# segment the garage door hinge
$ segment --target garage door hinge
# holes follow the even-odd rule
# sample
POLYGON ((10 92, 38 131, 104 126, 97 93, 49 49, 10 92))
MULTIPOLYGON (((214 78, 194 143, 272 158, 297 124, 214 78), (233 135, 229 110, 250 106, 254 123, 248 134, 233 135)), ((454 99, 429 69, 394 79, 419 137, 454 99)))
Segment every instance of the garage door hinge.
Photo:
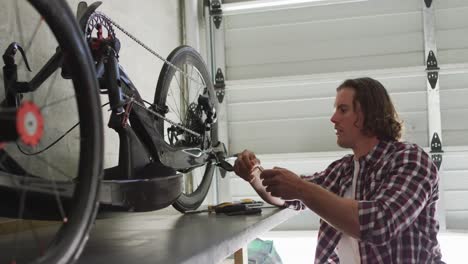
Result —
POLYGON ((442 154, 440 153, 443 153, 442 146, 442 144, 439 137, 437 133, 434 133, 434 134, 431 140, 431 149, 430 154, 431 152, 431 157, 433 161, 436 165, 439 170, 442 162, 442 154))
POLYGON ((427 77, 432 89, 435 89, 438 79, 439 68, 438 65, 437 60, 433 51, 431 50, 428 55, 427 62, 427 66, 426 70, 427 74, 427 77))
POLYGON ((215 78, 215 82, 214 86, 219 103, 222 103, 225 95, 225 87, 224 76, 221 69, 219 68, 218 67, 217 72, 215 78))
POLYGON ((432 0, 424 0, 425 3, 427 8, 430 8, 432 3, 432 0))
POLYGON ((222 13, 221 2, 218 0, 211 0, 210 7, 210 16, 214 17, 213 18, 213 21, 215 25, 216 29, 219 29, 220 25, 222 21, 222 13))

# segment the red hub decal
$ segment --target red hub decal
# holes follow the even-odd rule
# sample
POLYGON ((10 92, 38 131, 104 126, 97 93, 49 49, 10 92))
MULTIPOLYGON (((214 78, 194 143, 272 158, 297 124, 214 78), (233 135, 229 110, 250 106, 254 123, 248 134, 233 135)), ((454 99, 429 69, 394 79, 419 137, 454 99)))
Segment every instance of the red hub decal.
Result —
POLYGON ((38 107, 33 103, 28 101, 24 101, 19 108, 17 112, 17 118, 16 127, 20 138, 24 144, 32 146, 36 146, 39 142, 43 134, 44 129, 44 125, 43 118, 38 107))

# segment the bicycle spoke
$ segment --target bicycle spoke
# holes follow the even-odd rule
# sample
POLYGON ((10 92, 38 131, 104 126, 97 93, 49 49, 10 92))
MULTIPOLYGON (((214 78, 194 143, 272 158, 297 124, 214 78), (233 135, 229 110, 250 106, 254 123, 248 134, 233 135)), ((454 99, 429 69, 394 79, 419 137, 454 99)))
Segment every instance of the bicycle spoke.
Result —
POLYGON ((13 256, 13 262, 14 260, 15 262, 18 251, 18 238, 19 226, 20 222, 22 225, 23 221, 23 216, 25 204, 25 201, 27 193, 27 189, 25 188, 23 189, 22 190, 20 200, 20 206, 18 214, 17 222, 16 223, 16 227, 14 239, 14 248, 15 248, 13 256))
POLYGON ((29 223, 29 229, 31 230, 33 237, 36 242, 39 252, 39 256, 42 256, 44 253, 44 245, 40 239, 38 233, 36 231, 32 222, 32 220, 28 220, 27 222, 29 223))
POLYGON ((55 192, 55 196, 59 210, 63 222, 66 223, 68 222, 68 219, 65 213, 63 205, 60 199, 60 196, 57 190, 57 188, 55 180, 55 176, 53 173, 53 179, 52 179, 54 194, 55 192))
MULTIPOLYGON (((7 156, 6 151, 3 150, 4 152, 2 159, 0 161, 0 166, 4 167, 3 163, 6 159, 7 156)), ((5 146, 2 148, 5 149, 5 146)), ((2 150, 1 148, 0 151, 2 150)))
MULTIPOLYGON (((180 109, 177 106, 178 105, 176 101, 175 97, 172 91, 171 87, 170 86, 169 91, 171 92, 173 99, 175 107, 176 106, 177 112, 175 112, 179 114, 178 116, 180 121, 182 122, 181 113, 180 109)), ((181 86, 179 80, 178 80, 176 75, 174 75, 174 79, 175 78, 178 85, 179 88, 181 86)), ((181 101, 180 103, 182 103, 181 101)), ((179 89, 180 91, 180 88, 179 89)))
MULTIPOLYGON (((27 54, 38 32, 40 27, 41 27, 43 21, 42 17, 41 17, 36 25, 32 35, 25 48, 24 49, 25 54, 27 54)), ((22 57, 19 63, 18 62, 18 66, 21 66, 24 61, 22 57)))
POLYGON ((69 175, 62 170, 46 160, 39 156, 33 156, 37 159, 47 165, 52 169, 62 175, 71 182, 73 181, 73 177, 69 175))
MULTIPOLYGON (((68 223, 68 219, 65 213, 63 205, 60 199, 60 196, 57 187, 55 179, 55 175, 56 174, 52 173, 52 180, 51 180, 53 187, 54 192, 60 214, 64 223, 68 223)), ((41 161, 46 163, 51 168, 55 170, 64 176, 71 182, 73 181, 73 177, 71 177, 60 169, 58 167, 52 166, 52 164, 43 159, 39 156, 35 156, 41 161)), ((72 129, 76 127, 75 125, 72 129)))
MULTIPOLYGON (((180 84, 182 83, 177 79, 177 75, 174 75, 174 79, 175 77, 179 88, 179 91, 182 91, 183 87, 181 86, 184 86, 180 84)), ((183 95, 182 98, 184 99, 182 103, 181 101, 181 105, 183 103, 188 106, 188 104, 187 97, 186 99, 183 95)))
MULTIPOLYGON (((17 28, 19 33, 20 45, 22 45, 25 43, 24 30, 23 32, 22 24, 20 18, 20 9, 18 3, 20 1, 15 1, 15 8, 16 20, 17 28)), ((31 74, 27 69, 26 72, 26 77, 27 79, 31 79, 31 74)), ((31 99, 34 103, 34 93, 31 93, 31 99)), ((21 57, 21 61, 23 60, 21 57)))
MULTIPOLYGON (((190 90, 191 84, 191 83, 193 79, 193 68, 194 70, 193 64, 192 66, 191 64, 192 68, 190 72, 190 78, 188 78, 189 80, 187 85, 189 92, 190 90)), ((190 97, 190 92, 189 93, 189 99, 190 97)), ((196 96, 197 93, 193 94, 196 96)))
POLYGON ((36 25, 32 35, 30 39, 25 48, 25 54, 29 50, 32 45, 33 42, 36 37, 39 30, 42 25, 43 20, 42 17, 40 17, 36 25))
MULTIPOLYGON (((46 95, 44 99, 44 104, 46 103, 50 95, 50 93, 52 89, 52 87, 55 83, 57 79, 58 75, 59 72, 57 70, 54 74, 53 78, 49 86, 48 86, 46 95)), ((46 107, 42 107, 41 110, 44 108, 46 107)))
MULTIPOLYGON (((31 220, 25 221, 23 218, 26 205, 26 199, 28 191, 28 188, 23 188, 21 193, 18 216, 16 221, 16 225, 14 234, 14 250, 12 262, 16 261, 16 257, 18 254, 19 247, 18 244, 18 237, 21 232, 24 231, 24 222, 28 222, 30 226, 29 230, 30 229, 33 235, 34 239, 37 243, 36 243, 41 255, 44 249, 40 239, 35 229, 32 224, 31 220), (19 227, 21 223, 21 230, 19 227)), ((30 178, 34 176, 27 173, 21 176, 26 180, 25 184, 26 186, 30 182, 30 178)))
POLYGON ((172 89, 169 89, 169 94, 171 95, 174 105, 175 106, 177 111, 174 111, 174 109, 168 105, 169 109, 170 107, 171 112, 175 113, 181 122, 182 120, 182 119, 180 115, 180 111, 178 107, 178 105, 175 99, 175 97, 172 91, 172 89))
POLYGON ((15 1, 15 7, 16 21, 17 27, 19 34, 20 43, 23 44, 25 42, 24 39, 24 35, 21 23, 20 16, 20 9, 18 5, 18 2, 20 1, 15 1))
MULTIPOLYGON (((200 78, 202 82, 201 86, 200 83, 196 83, 199 85, 200 85, 196 93, 194 94, 199 94, 200 90, 205 87, 206 87, 206 83, 205 85, 203 78, 200 78)), ((200 76, 198 72, 198 69, 197 72, 198 77, 200 77, 200 76)), ((194 67, 192 64, 192 71, 194 67)))
POLYGON ((50 103, 41 107, 40 110, 42 110, 51 106, 62 103, 63 102, 76 98, 76 96, 74 95, 72 96, 66 97, 50 103))
MULTIPOLYGON (((58 192, 55 180, 55 174, 52 174, 53 180, 52 178, 52 183, 56 201, 58 206, 59 212, 64 223, 68 223, 68 219, 65 213, 63 205, 60 199, 60 195, 58 192)), ((51 168, 61 174, 72 182, 73 178, 68 175, 60 169, 42 158, 38 156, 35 156, 36 158, 46 164, 51 168)))
MULTIPOLYGON (((67 218, 64 211, 63 206, 60 200, 59 194, 57 190, 57 187, 55 179, 55 174, 52 173, 52 177, 53 177, 51 181, 59 209, 62 218, 64 222, 67 222, 67 218)), ((73 177, 72 177, 59 168, 39 156, 34 156, 36 159, 42 162, 48 166, 50 168, 62 175, 71 182, 73 181, 73 177)), ((28 174, 25 175, 28 176, 33 177, 32 175, 28 174)))

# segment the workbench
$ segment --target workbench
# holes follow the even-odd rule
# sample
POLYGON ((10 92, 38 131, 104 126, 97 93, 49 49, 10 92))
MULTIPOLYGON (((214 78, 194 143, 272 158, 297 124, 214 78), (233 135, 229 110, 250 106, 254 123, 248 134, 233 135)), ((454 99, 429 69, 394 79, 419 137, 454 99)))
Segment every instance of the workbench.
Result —
POLYGON ((91 233, 90 239, 77 263, 88 264, 103 263, 107 264, 132 263, 146 264, 162 263, 166 264, 175 263, 205 264, 218 263, 245 246, 252 240, 268 231, 284 221, 299 213, 289 209, 263 208, 262 215, 246 215, 230 216, 204 213, 187 215, 183 215, 171 208, 157 211, 144 213, 114 213, 102 216, 98 219, 91 233))

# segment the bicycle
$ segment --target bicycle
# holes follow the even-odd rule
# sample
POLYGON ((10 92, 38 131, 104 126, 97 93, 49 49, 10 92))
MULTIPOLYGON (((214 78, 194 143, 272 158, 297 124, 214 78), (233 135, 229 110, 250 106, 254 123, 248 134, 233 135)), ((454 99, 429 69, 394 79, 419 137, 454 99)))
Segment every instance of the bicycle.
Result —
POLYGON ((156 210, 171 205, 181 212, 198 208, 207 195, 216 165, 230 169, 230 165, 224 161, 227 153, 223 143, 218 141, 217 101, 211 77, 200 54, 189 46, 180 46, 173 50, 166 59, 150 48, 106 15, 96 10, 100 3, 98 2, 89 6, 80 23, 93 56, 101 93, 108 95, 111 112, 108 126, 119 134, 119 165, 105 170, 103 184, 106 191, 101 198, 101 203, 124 207, 129 210, 140 211, 156 210), (164 62, 158 80, 152 103, 143 99, 118 60, 121 43, 117 34, 117 29, 147 51, 164 62))
MULTIPOLYGON (((71 263, 77 259, 84 246, 97 213, 99 203, 128 210, 141 211, 156 210, 171 205, 181 212, 197 209, 206 197, 216 165, 227 170, 233 169, 226 161, 226 148, 218 139, 216 116, 217 103, 211 78, 200 55, 188 46, 178 47, 165 59, 142 43, 104 14, 96 11, 100 3, 90 4, 80 3, 77 12, 78 24, 65 1, 28 0, 33 9, 15 1, 8 4, 16 7, 16 15, 20 17, 19 10, 35 11, 37 16, 26 15, 28 20, 37 19, 31 28, 31 40, 36 39, 38 33, 49 33, 40 27, 46 22, 52 34, 41 41, 57 40, 57 49, 51 57, 29 42, 24 50, 20 44, 11 40, 15 34, 2 34, 0 47, 7 46, 3 55, 4 64, 3 71, 4 99, 0 96, 0 199, 0 216, 13 219, 13 228, 5 233, 0 230, 0 262, 21 263, 71 263), (120 42, 115 33, 115 27, 165 62, 157 82, 153 103, 143 99, 118 61, 120 42), (118 133, 120 142, 119 162, 117 166, 103 170, 103 132, 101 108, 107 105, 112 109, 108 126, 118 133), (44 65, 32 76, 23 69, 29 68, 28 60, 32 56, 35 65, 44 65), (101 106, 99 94, 108 95, 109 102, 101 106), (190 181, 200 181, 194 189, 190 181), (55 221, 27 221, 22 219, 47 220, 55 221), (51 88, 57 82, 61 88, 51 88), (31 55, 34 50, 42 52, 31 55), (46 226, 37 229, 34 225, 46 226)), ((19 32, 23 26, 19 23, 19 32)), ((24 36, 19 39, 24 43, 24 36)))

